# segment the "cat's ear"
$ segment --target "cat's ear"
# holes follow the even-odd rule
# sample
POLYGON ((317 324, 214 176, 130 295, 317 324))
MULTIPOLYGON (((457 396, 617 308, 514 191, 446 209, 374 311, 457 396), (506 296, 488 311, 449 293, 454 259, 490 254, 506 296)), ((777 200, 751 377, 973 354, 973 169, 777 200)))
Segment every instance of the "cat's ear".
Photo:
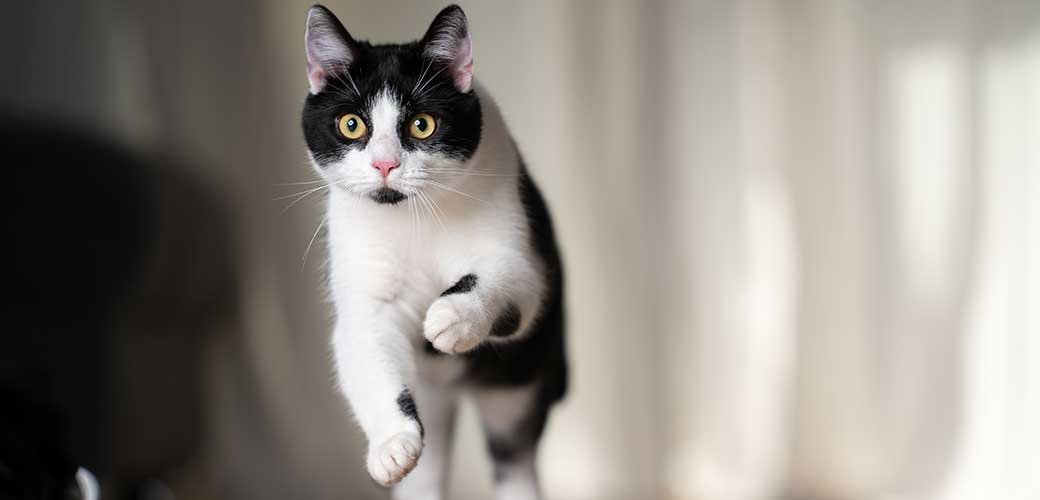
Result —
POLYGON ((450 5, 442 10, 433 21, 422 41, 424 56, 440 62, 446 65, 457 89, 463 93, 469 92, 472 87, 473 68, 472 45, 469 34, 468 21, 462 9, 456 5, 450 5))
POLYGON ((346 71, 353 62, 359 57, 356 43, 334 14, 324 6, 314 5, 308 12, 305 41, 307 61, 307 70, 311 93, 315 94, 321 91, 324 87, 328 78, 338 71, 346 71))

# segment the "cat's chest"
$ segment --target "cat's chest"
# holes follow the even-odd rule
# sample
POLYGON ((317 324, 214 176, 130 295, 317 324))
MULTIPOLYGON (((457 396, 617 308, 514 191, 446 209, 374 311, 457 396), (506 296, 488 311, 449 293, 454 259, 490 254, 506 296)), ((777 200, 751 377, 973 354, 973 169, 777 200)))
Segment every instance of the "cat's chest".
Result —
POLYGON ((338 219, 330 213, 329 230, 329 257, 334 276, 338 282, 356 287, 398 288, 404 286, 420 288, 423 293, 438 293, 463 275, 473 272, 478 262, 509 251, 513 239, 501 222, 493 217, 475 217, 441 221, 389 214, 378 217, 362 214, 346 214, 338 219))

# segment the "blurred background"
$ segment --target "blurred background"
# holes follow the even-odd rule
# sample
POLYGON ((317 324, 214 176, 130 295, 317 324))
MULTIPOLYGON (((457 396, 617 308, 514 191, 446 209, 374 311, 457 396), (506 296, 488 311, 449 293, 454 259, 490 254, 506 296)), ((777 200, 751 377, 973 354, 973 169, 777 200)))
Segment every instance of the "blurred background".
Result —
MULTIPOLYGON (((476 74, 495 96, 553 211, 567 271, 572 391, 551 418, 538 461, 549 499, 1038 499, 1040 494, 1040 6, 1035 0, 737 1, 462 2, 472 28, 476 74)), ((0 496, 50 489, 82 464, 99 476, 103 499, 384 499, 363 468, 364 441, 333 384, 329 347, 330 310, 320 285, 325 254, 320 235, 307 256, 322 210, 318 195, 289 206, 296 182, 313 179, 298 123, 307 87, 302 44, 307 1, 76 1, 5 3, 0 14, 0 127, 8 172, 9 296, 0 355, 0 496)), ((419 39, 442 2, 328 0, 355 38, 383 42, 419 39)), ((491 474, 473 411, 466 405, 455 451, 452 499, 490 498, 491 474)))

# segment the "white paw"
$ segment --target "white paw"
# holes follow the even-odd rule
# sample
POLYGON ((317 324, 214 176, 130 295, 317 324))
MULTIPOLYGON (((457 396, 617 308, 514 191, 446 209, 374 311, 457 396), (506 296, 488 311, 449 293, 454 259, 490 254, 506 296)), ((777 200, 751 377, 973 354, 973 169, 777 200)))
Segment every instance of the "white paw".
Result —
POLYGON ((421 437, 418 433, 409 431, 396 434, 379 445, 370 446, 367 462, 367 466, 370 476, 382 486, 388 487, 400 481, 415 467, 421 454, 423 446, 421 437))
POLYGON ((487 337, 489 327, 486 315, 479 301, 470 294, 454 294, 438 298, 428 309, 424 323, 424 336, 440 351, 450 354, 464 353, 476 347, 487 337))

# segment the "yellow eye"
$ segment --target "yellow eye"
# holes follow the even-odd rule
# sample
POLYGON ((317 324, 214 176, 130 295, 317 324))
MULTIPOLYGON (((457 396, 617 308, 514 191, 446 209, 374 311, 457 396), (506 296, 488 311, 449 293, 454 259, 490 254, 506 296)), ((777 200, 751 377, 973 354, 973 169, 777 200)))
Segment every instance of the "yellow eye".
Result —
POLYGON ((341 135, 349 139, 358 139, 364 136, 367 132, 367 127, 363 121, 358 115, 350 113, 341 116, 337 121, 338 130, 341 135))
POLYGON ((412 118, 409 130, 410 134, 415 138, 421 140, 430 137, 434 132, 436 128, 436 125, 434 117, 426 113, 421 113, 412 118))

